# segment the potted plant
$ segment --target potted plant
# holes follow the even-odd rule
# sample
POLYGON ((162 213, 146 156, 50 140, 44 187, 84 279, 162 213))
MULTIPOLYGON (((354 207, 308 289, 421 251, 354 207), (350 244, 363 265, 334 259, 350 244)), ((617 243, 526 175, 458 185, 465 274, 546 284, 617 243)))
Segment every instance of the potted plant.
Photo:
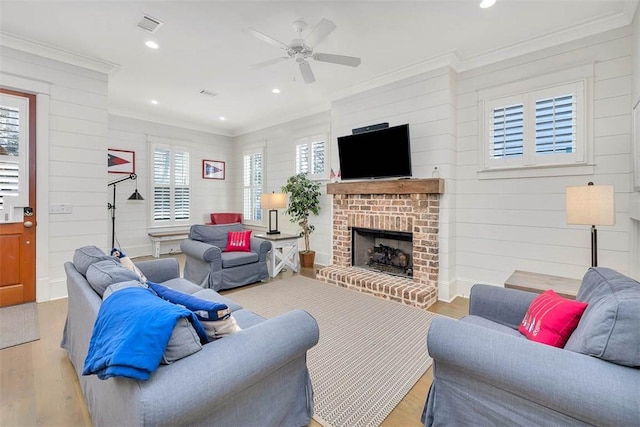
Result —
POLYGON ((305 249, 299 252, 300 263, 303 268, 313 268, 315 257, 315 251, 310 250, 309 235, 314 231, 315 227, 309 223, 309 215, 318 215, 320 208, 320 184, 309 179, 306 173, 301 173, 288 178, 286 184, 282 187, 282 191, 288 195, 288 206, 286 212, 290 217, 290 221, 298 224, 301 228, 299 236, 304 237, 305 249))

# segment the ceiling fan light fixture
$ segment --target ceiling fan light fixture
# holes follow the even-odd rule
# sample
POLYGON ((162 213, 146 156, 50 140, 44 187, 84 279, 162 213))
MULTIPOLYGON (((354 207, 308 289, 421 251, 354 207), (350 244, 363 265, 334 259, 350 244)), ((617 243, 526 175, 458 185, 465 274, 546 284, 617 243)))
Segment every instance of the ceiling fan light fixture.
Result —
POLYGON ((480 8, 488 8, 492 6, 496 3, 496 0, 482 0, 480 3, 480 8))

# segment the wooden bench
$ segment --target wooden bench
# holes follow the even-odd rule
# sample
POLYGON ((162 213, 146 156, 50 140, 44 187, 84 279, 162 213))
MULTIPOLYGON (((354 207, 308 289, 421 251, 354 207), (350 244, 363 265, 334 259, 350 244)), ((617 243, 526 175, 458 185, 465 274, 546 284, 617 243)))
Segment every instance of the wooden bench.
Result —
POLYGON ((153 243, 153 258, 159 258, 160 254, 160 246, 161 242, 172 241, 181 241, 187 238, 189 233, 188 231, 168 231, 164 232, 149 232, 148 234, 150 238, 153 243))

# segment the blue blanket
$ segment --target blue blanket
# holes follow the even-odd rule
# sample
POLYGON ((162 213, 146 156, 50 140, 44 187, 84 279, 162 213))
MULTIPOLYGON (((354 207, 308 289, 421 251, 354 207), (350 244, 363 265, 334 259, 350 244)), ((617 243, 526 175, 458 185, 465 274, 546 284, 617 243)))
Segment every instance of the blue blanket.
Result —
POLYGON ((190 320, 203 343, 209 342, 205 330, 193 312, 162 299, 155 295, 152 290, 140 287, 132 287, 119 290, 103 301, 95 323, 82 375, 96 374, 102 380, 117 376, 147 380, 152 372, 157 369, 175 326, 179 319, 184 317, 190 320))

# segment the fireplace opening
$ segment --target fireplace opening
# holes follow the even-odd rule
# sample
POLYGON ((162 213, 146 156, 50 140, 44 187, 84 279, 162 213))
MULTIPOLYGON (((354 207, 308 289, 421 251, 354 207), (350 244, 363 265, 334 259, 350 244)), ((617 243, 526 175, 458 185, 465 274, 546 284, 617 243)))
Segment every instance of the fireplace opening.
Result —
POLYGON ((364 268, 398 276, 409 277, 413 276, 413 253, 412 233, 360 228, 352 228, 352 266, 364 268))

